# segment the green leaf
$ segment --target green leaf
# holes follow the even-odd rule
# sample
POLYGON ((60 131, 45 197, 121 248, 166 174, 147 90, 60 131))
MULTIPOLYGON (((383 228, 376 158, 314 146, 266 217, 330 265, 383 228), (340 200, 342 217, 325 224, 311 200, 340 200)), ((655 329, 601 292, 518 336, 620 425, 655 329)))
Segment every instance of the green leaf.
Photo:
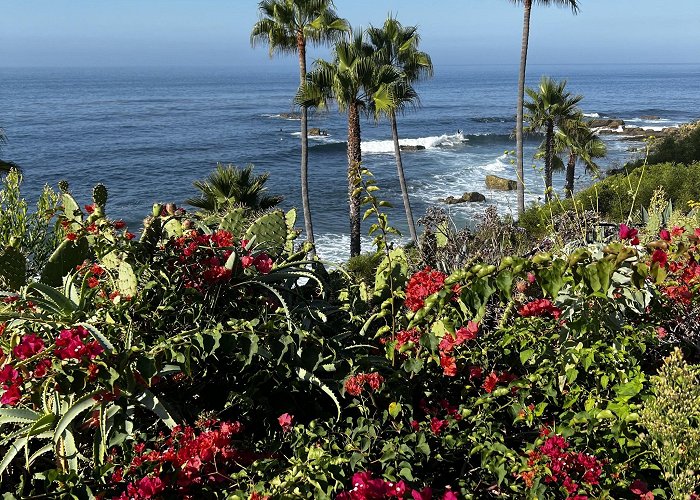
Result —
POLYGON ((296 368, 296 372, 300 379, 312 383, 318 387, 326 394, 332 399, 335 404, 337 411, 337 418, 339 421, 341 414, 341 407, 340 403, 338 399, 331 389, 325 384, 315 375, 300 367, 296 368))
POLYGON ((391 418, 395 418, 401 413, 402 409, 402 405, 400 403, 396 402, 391 402, 389 406, 389 414, 393 417, 391 418))
POLYGON ((95 391, 80 399, 71 407, 63 415, 56 426, 54 433, 54 441, 57 442, 75 418, 80 414, 96 404, 94 397, 102 391, 95 391))
POLYGON ((5 455, 0 463, 0 475, 2 475, 7 468, 15 457, 26 445, 28 441, 28 437, 21 437, 17 439, 17 440, 10 444, 5 455))
POLYGON ((41 414, 32 410, 20 408, 0 408, 0 424, 13 423, 25 423, 34 422, 40 418, 41 414))
POLYGON ((49 431, 52 429, 54 424, 56 420, 56 415, 52 413, 47 413, 34 422, 34 423, 29 431, 28 436, 29 437, 35 436, 49 431))
POLYGON ((148 409, 157 415, 166 426, 171 429, 177 425, 177 423, 170 413, 160 400, 149 390, 144 388, 141 393, 136 399, 140 405, 148 409))
POLYGON ((534 354, 534 350, 532 349, 528 349, 526 350, 521 352, 520 354, 520 358, 521 364, 525 365, 525 364, 534 354))

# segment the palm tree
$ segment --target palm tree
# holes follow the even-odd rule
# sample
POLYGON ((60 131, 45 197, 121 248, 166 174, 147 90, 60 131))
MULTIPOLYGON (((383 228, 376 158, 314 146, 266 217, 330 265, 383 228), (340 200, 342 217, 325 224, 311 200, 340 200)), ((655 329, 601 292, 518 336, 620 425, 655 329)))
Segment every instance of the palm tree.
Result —
MULTIPOLYGON (((349 25, 345 20, 338 17, 334 10, 333 0, 264 0, 259 3, 260 20, 254 25, 251 34, 251 44, 264 43, 268 45, 270 56, 276 53, 298 53, 301 86, 306 76, 306 47, 307 41, 317 44, 329 44, 338 38, 340 34, 348 30, 349 25)), ((308 189, 308 118, 307 107, 301 107, 301 193, 307 241, 314 243, 314 237, 308 189)))
POLYGON ((306 80, 299 89, 296 100, 303 107, 326 107, 331 100, 335 101, 340 112, 347 112, 348 122, 347 150, 348 168, 347 176, 348 184, 350 231, 350 257, 359 255, 361 251, 361 242, 360 195, 356 190, 360 177, 361 159, 361 145, 360 112, 371 104, 373 94, 381 78, 385 82, 390 81, 397 71, 392 66, 378 66, 373 48, 368 44, 363 30, 353 30, 342 40, 336 43, 332 53, 333 61, 317 60, 314 69, 307 74, 306 80))
POLYGON ((528 113, 525 117, 528 123, 527 132, 545 132, 545 200, 550 201, 552 192, 552 168, 555 149, 554 147, 555 127, 575 117, 579 112, 577 105, 583 97, 579 95, 573 96, 565 90, 566 81, 557 82, 547 77, 542 77, 538 90, 527 87, 526 91, 531 101, 524 103, 528 113))
POLYGON ((394 81, 384 85, 375 93, 374 100, 375 118, 380 114, 385 114, 389 119, 392 131, 397 169, 410 236, 413 242, 417 242, 417 236, 406 183, 400 150, 396 116, 396 112, 405 110, 406 106, 418 104, 418 96, 411 84, 424 76, 432 76, 433 68, 430 57, 427 53, 417 50, 420 39, 415 26, 403 27, 399 21, 389 15, 382 28, 370 27, 367 31, 369 39, 377 52, 378 58, 382 64, 391 65, 398 69, 400 73, 394 81))
POLYGON ((257 176, 253 174, 253 166, 249 165, 242 169, 232 165, 225 166, 218 164, 215 170, 203 181, 196 181, 192 184, 201 192, 200 198, 191 198, 187 200, 187 204, 208 212, 224 212, 228 209, 240 206, 253 210, 267 210, 279 204, 284 199, 280 196, 272 196, 265 194, 266 189, 265 184, 269 176, 267 172, 257 176))
MULTIPOLYGON (((579 160, 583 163, 587 171, 598 174, 600 170, 594 159, 606 157, 607 151, 605 143, 592 131, 590 126, 581 113, 577 113, 572 119, 562 122, 555 138, 555 149, 558 154, 566 153, 568 157, 566 169, 565 197, 569 198, 573 196, 575 171, 576 165, 579 160)), ((563 167, 563 162, 560 158, 559 162, 563 167)))
POLYGON ((517 201, 519 214, 522 214, 525 208, 524 193, 523 143, 523 124, 525 89, 525 78, 530 25, 531 11, 533 4, 536 5, 548 6, 553 5, 566 7, 570 7, 575 15, 579 10, 578 0, 509 0, 510 2, 518 5, 522 4, 524 8, 524 13, 522 39, 518 89, 518 97, 516 123, 516 136, 517 162, 516 167, 518 180, 517 201))

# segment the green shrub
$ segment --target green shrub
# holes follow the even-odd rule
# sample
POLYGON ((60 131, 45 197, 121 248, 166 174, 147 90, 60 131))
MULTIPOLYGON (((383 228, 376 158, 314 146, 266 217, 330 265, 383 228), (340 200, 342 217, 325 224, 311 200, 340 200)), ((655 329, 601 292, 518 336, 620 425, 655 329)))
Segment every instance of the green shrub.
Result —
POLYGON ((657 164, 633 170, 627 175, 617 174, 609 177, 578 193, 573 200, 555 200, 547 204, 530 206, 520 217, 519 224, 532 234, 538 236, 548 234, 553 216, 575 208, 579 213, 586 209, 598 212, 603 219, 613 222, 624 222, 630 214, 638 211, 643 207, 648 207, 656 190, 662 187, 675 207, 684 208, 688 206, 688 201, 700 199, 700 161, 689 165, 670 163, 657 164))

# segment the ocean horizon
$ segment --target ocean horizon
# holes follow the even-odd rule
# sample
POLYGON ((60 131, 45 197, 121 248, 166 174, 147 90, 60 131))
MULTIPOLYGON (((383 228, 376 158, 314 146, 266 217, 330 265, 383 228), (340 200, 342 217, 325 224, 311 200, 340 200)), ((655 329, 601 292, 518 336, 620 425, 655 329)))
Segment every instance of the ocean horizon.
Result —
MULTIPOLYGON (((299 122, 285 116, 295 111, 292 101, 298 82, 298 71, 272 61, 252 67, 164 67, 4 68, 0 75, 0 123, 8 137, 2 157, 23 167, 25 196, 34 200, 43 185, 66 179, 80 203, 89 203, 92 186, 101 181, 110 189, 108 216, 124 219, 136 231, 154 202, 180 203, 197 193, 191 181, 205 178, 218 163, 254 164, 256 173, 269 172, 268 192, 285 196, 282 208, 299 208, 298 227, 302 227, 299 175, 299 122)), ((514 130, 518 65, 442 65, 435 68, 435 78, 418 83, 421 106, 398 117, 398 128, 402 144, 426 148, 402 154, 415 215, 418 219, 430 206, 444 206, 457 225, 473 224, 476 217, 492 204, 502 213, 516 213, 515 192, 487 191, 483 180, 488 173, 514 179, 513 156, 505 152, 515 150, 514 130), (487 202, 447 206, 438 200, 473 190, 485 194, 487 202)), ((534 87, 542 74, 567 81, 568 91, 585 96, 580 106, 589 117, 624 119, 627 124, 657 130, 700 119, 700 64, 541 65, 529 64, 527 84, 534 87)), ((309 124, 328 133, 310 140, 309 163, 311 205, 320 257, 335 261, 344 260, 349 252, 345 146, 346 118, 334 109, 311 112, 309 124)), ((363 164, 375 174, 382 198, 394 203, 389 221, 403 231, 405 226, 388 122, 362 120, 363 164)), ((609 156, 599 162, 604 171, 621 165, 640 154, 641 142, 605 135, 609 156)), ((540 168, 532 158, 540 139, 532 137, 525 142, 527 203, 542 199, 543 183, 540 168)), ((577 172, 577 187, 592 183, 592 179, 582 171, 577 172)), ((555 173, 555 188, 561 192, 564 177, 555 173)), ((363 251, 370 249, 365 239, 363 251)))

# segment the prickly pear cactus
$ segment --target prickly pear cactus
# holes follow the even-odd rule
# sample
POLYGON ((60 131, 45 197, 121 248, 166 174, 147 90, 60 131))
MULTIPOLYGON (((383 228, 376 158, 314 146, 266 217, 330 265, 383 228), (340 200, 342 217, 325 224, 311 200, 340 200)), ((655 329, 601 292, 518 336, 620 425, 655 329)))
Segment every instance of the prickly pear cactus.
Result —
POLYGON ((75 241, 64 240, 56 249, 50 257, 42 273, 40 281, 53 286, 60 286, 64 277, 82 263, 89 257, 89 245, 86 237, 82 237, 75 241))
POLYGON ((92 197, 94 203, 96 207, 100 207, 105 208, 108 198, 108 191, 105 185, 100 183, 96 185, 93 189, 92 197))
POLYGON ((163 226, 164 236, 169 239, 173 237, 179 237, 183 235, 183 228, 181 222, 174 218, 167 220, 163 226))
POLYGON ((285 214, 281 211, 277 210, 264 214, 253 222, 247 230, 244 237, 249 240, 254 240, 254 247, 260 247, 273 256, 279 255, 285 247, 287 236, 287 224, 285 218, 285 214))
POLYGON ((79 228, 83 218, 83 213, 74 197, 69 192, 64 192, 61 196, 64 214, 66 218, 75 224, 71 224, 71 230, 75 230, 79 228))
POLYGON ((132 265, 122 260, 119 265, 119 271, 117 282, 117 286, 119 293, 123 296, 128 296, 132 297, 136 295, 138 282, 132 265))
POLYGON ((69 185, 68 181, 64 180, 60 180, 58 183, 59 191, 60 189, 61 193, 69 193, 69 185))
POLYGON ((8 247, 0 252, 0 288, 7 290, 17 290, 26 283, 26 259, 22 253, 17 249, 13 247, 8 247))
POLYGON ((243 234, 247 224, 246 214, 246 210, 241 207, 231 209, 225 216, 224 216, 219 225, 219 229, 228 231, 235 236, 239 236, 243 234))

